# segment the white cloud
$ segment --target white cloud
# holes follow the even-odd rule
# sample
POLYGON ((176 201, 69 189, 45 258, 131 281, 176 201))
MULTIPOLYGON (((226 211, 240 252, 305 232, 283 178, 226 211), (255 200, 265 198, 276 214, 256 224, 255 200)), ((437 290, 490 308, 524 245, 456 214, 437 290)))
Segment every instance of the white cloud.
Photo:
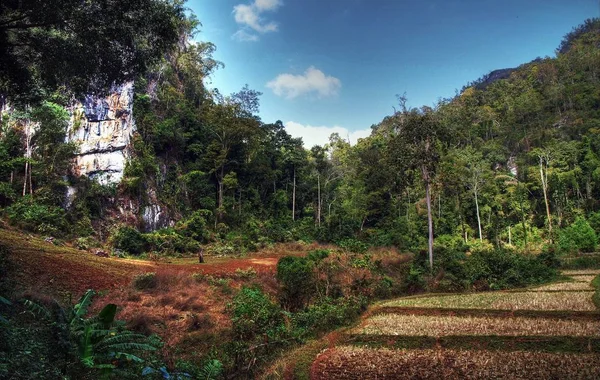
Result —
POLYGON ((258 10, 265 11, 271 11, 276 9, 283 4, 280 0, 255 0, 254 5, 258 10))
POLYGON ((368 137, 371 133, 371 128, 367 129, 354 131, 350 131, 346 128, 339 126, 328 127, 326 126, 318 126, 304 125, 293 121, 289 121, 284 123, 286 131, 293 137, 302 137, 305 149, 309 149, 315 145, 320 145, 322 146, 328 143, 330 135, 334 133, 338 133, 342 139, 347 140, 349 139, 351 144, 353 145, 357 143, 358 139, 368 137))
POLYGON ((244 30, 238 30, 234 35, 233 33, 232 38, 243 42, 255 42, 259 40, 259 37, 256 35, 248 32, 244 30))
POLYGON ((274 80, 268 82, 266 86, 272 90, 277 96, 284 96, 290 100, 301 95, 312 93, 317 93, 319 97, 324 97, 336 95, 341 87, 341 80, 332 76, 327 76, 321 71, 312 66, 307 69, 303 75, 283 74, 278 75, 274 80))
POLYGON ((249 33, 247 30, 252 30, 261 34, 272 32, 276 32, 278 29, 278 25, 276 22, 264 20, 260 15, 264 12, 274 11, 282 4, 280 0, 256 0, 250 4, 239 4, 233 7, 233 11, 234 19, 241 27, 232 37, 241 41, 256 41, 259 39, 258 35, 249 33))

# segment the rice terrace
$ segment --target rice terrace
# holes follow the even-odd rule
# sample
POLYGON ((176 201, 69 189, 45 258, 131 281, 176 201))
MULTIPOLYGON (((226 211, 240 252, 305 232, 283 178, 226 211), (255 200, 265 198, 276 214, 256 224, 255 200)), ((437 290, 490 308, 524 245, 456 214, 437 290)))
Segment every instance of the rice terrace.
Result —
POLYGON ((401 377, 414 378, 460 378, 467 379, 500 378, 506 379, 559 378, 591 379, 600 377, 600 312, 592 300, 594 290, 590 282, 595 278, 595 286, 600 286, 600 271, 564 271, 565 280, 551 285, 510 292, 498 292, 463 295, 432 295, 398 299, 377 304, 357 327, 347 330, 334 347, 329 348, 320 353, 311 367, 312 379, 359 379, 364 378, 393 379, 401 377), (584 284, 585 288, 572 289, 573 284, 584 284))

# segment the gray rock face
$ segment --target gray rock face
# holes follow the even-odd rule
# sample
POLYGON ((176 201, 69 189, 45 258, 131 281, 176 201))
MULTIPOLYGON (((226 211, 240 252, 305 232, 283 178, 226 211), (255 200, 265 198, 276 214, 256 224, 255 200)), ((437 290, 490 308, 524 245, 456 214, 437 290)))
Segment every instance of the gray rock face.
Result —
POLYGON ((87 176, 103 184, 113 184, 121 181, 126 162, 129 157, 128 147, 135 129, 135 125, 132 114, 133 102, 133 82, 129 82, 119 86, 115 86, 107 97, 100 97, 89 95, 81 102, 76 103, 70 110, 71 116, 68 132, 66 138, 67 142, 76 142, 79 146, 79 152, 75 160, 74 167, 75 174, 87 176))
POLYGON ((508 161, 507 163, 507 167, 510 173, 515 177, 519 176, 518 175, 518 167, 516 162, 516 158, 515 156, 511 156, 508 161))
POLYGON ((168 214, 159 203, 156 198, 156 193, 152 188, 148 192, 149 204, 143 208, 142 219, 144 223, 144 230, 147 232, 155 231, 155 230, 169 226, 173 226, 174 222, 170 218, 168 214))

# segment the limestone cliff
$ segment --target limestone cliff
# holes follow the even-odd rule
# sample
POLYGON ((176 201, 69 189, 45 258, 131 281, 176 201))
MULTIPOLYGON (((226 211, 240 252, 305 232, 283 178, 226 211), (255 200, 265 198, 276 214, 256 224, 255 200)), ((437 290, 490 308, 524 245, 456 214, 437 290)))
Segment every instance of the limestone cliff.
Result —
POLYGON ((71 117, 66 140, 78 144, 79 150, 74 165, 74 173, 78 175, 85 175, 98 181, 103 184, 110 184, 117 183, 121 180, 126 162, 129 157, 129 144, 135 129, 135 125, 132 113, 133 103, 133 82, 129 82, 113 88, 107 97, 88 95, 81 101, 75 103, 70 109, 71 117))

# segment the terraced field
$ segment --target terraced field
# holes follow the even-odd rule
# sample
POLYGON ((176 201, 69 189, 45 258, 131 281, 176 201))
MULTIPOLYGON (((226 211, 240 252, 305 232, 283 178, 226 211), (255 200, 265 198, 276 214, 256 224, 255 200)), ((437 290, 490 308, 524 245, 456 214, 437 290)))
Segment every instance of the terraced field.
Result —
POLYGON ((600 270, 564 271, 565 281, 526 290, 453 295, 430 295, 397 299, 379 304, 361 324, 345 332, 335 343, 320 353, 312 364, 310 372, 312 379, 390 379, 407 378, 430 379, 564 379, 600 379, 600 313, 592 299, 595 289, 591 283, 600 270))

